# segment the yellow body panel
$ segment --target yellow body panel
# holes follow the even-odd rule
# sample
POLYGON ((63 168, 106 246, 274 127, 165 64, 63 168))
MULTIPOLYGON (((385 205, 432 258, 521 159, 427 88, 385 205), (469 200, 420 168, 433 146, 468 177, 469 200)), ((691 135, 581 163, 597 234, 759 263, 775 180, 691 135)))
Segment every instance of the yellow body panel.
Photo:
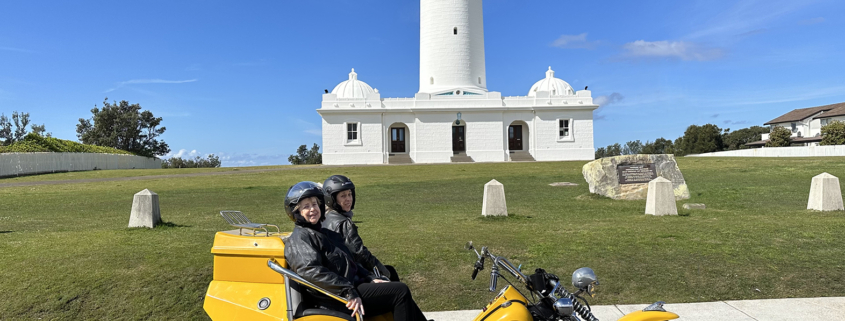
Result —
MULTIPOLYGON (((253 320, 262 321, 266 320, 287 321, 287 303, 283 276, 266 266, 269 259, 273 259, 284 267, 288 268, 284 256, 284 240, 290 233, 267 236, 248 236, 233 234, 229 232, 217 232, 211 252, 214 256, 213 279, 208 288, 205 298, 203 308, 212 320, 253 320), (264 310, 258 309, 258 302, 263 298, 270 298, 270 305, 264 310)), ((295 321, 344 321, 339 318, 330 316, 305 316, 295 321)), ((393 321, 392 313, 382 315, 365 317, 364 321, 393 321)))
POLYGON ((212 281, 207 291, 203 307, 206 312, 212 320, 282 320, 287 319, 285 287, 279 284, 270 284, 235 282, 219 281, 212 281), (270 299, 270 306, 265 310, 259 310, 257 305, 260 300, 265 297, 270 299))
POLYGON ((679 317, 677 314, 669 312, 655 311, 635 311, 624 316, 617 321, 664 321, 676 319, 679 317))
POLYGON ((217 281, 225 281, 284 284, 284 277, 268 268, 267 263, 268 259, 273 258, 282 266, 287 267, 284 257, 284 244, 281 237, 287 237, 290 233, 285 233, 275 236, 245 236, 232 234, 225 232, 219 232, 215 235, 214 244, 211 251, 214 257, 213 279, 217 281))
POLYGON ((501 291, 500 295, 495 298, 486 306, 484 311, 475 318, 474 321, 511 321, 515 320, 520 321, 524 320, 529 321, 534 320, 527 308, 527 299, 511 286, 508 286, 501 291), (510 304, 504 307, 508 301, 510 304))

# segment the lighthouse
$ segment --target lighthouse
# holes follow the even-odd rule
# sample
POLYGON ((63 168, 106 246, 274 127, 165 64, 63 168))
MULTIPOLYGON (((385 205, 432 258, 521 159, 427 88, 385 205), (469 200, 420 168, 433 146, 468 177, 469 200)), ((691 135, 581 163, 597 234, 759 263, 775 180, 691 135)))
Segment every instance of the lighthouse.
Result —
MULTIPOLYGON (((538 66, 536 73, 539 78, 545 71, 545 77, 536 82, 524 96, 504 96, 486 83, 486 75, 482 0, 420 0, 419 91, 409 97, 387 97, 363 81, 371 76, 371 69, 361 68, 352 70, 347 77, 336 77, 340 83, 329 93, 324 93, 318 113, 322 116, 322 164, 396 164, 423 163, 592 160, 596 157, 593 142, 593 111, 597 108, 589 90, 575 90, 548 66, 538 66)), ((358 57, 347 57, 352 65, 358 57)), ((487 20, 491 23, 508 23, 504 21, 487 20)), ((560 73, 567 74, 567 69, 559 69, 560 73)))
POLYGON ((435 93, 453 90, 487 92, 485 63, 482 0, 421 0, 420 9, 420 93, 435 93))

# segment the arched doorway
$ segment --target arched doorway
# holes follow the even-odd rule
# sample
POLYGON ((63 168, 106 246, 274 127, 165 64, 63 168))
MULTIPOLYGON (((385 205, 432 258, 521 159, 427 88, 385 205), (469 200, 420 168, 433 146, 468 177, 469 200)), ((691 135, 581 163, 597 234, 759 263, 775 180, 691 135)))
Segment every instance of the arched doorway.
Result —
POLYGON ((394 123, 389 126, 388 137, 389 143, 388 141, 389 154, 407 154, 409 150, 409 145, 408 141, 409 131, 407 126, 403 123, 394 123))
POLYGON ((529 150, 529 128, 527 122, 521 121, 515 121, 510 124, 507 129, 507 144, 509 152, 521 152, 529 150))

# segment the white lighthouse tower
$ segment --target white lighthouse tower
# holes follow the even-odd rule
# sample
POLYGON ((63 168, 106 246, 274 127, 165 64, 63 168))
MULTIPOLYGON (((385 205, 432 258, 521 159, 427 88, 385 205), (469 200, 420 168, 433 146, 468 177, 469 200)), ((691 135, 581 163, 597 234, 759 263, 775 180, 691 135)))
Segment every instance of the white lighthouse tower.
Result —
POLYGON ((421 0, 420 21, 420 93, 433 93, 450 90, 456 90, 487 91, 485 64, 482 0, 421 0))

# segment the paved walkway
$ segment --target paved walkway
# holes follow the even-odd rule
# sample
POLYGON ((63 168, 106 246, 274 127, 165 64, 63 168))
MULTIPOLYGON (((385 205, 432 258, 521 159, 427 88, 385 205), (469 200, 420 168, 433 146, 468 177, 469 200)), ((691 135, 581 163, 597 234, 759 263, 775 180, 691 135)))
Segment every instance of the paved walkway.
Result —
MULTIPOLYGON (((717 302, 666 304, 665 309, 680 316, 679 321, 803 321, 845 321, 845 297, 827 297, 821 298, 772 299, 764 300, 722 301, 717 302)), ((593 306, 592 309, 595 316, 602 321, 616 321, 625 314, 642 309, 649 304, 639 305, 619 305, 593 306)), ((471 321, 479 314, 481 310, 464 310, 460 311, 426 312, 426 317, 439 321, 471 321)))

